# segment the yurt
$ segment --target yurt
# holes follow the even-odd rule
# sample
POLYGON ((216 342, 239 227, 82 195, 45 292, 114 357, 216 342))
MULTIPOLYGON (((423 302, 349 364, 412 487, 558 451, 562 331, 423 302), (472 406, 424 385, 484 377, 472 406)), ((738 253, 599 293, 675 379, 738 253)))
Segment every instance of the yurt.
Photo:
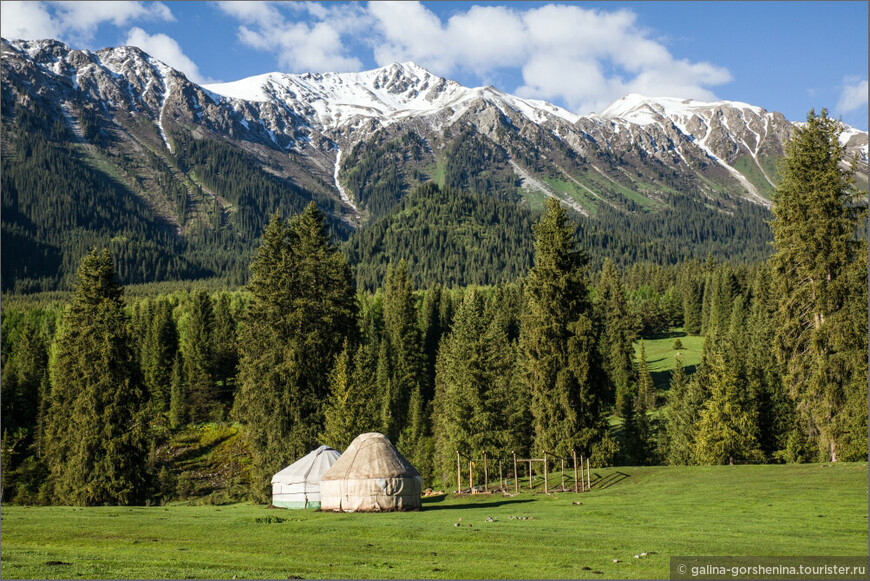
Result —
POLYGON ((288 508, 319 508, 321 504, 321 478, 338 460, 341 454, 337 451, 327 446, 321 446, 274 475, 271 481, 273 490, 272 502, 273 506, 288 508))
POLYGON ((366 433, 358 436, 337 461, 321 478, 321 509, 345 512, 411 510, 421 508, 421 479, 417 470, 406 460, 382 433, 366 433))

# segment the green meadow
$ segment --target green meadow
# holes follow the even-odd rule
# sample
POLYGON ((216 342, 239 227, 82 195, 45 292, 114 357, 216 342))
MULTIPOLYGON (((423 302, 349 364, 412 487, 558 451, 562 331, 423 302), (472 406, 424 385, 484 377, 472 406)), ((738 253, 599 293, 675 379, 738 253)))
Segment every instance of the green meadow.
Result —
MULTIPOLYGON (((2 578, 364 578, 668 578, 670 555, 866 555, 868 543, 868 468, 867 463, 696 467, 622 467, 594 470, 592 492, 455 495, 428 497, 419 513, 342 514, 274 509, 248 504, 214 506, 96 507, 92 508, 2 506, 2 578)), ((561 484, 561 473, 552 473, 551 483, 561 484)))
MULTIPOLYGON (((670 373, 675 364, 675 356, 679 353, 682 359, 686 374, 694 373, 700 361, 703 348, 704 336, 686 335, 681 329, 677 329, 664 338, 650 339, 644 340, 647 363, 656 388, 663 396, 663 390, 668 390, 670 385, 670 373), (682 349, 674 349, 674 344, 677 339, 682 343, 682 349)), ((640 341, 635 341, 634 346, 636 359, 639 355, 640 349, 640 341)))

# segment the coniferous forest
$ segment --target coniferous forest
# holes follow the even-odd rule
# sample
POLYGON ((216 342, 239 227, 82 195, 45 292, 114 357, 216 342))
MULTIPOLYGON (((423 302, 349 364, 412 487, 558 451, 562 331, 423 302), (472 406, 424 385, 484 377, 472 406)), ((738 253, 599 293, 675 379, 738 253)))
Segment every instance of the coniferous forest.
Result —
MULTIPOLYGON (((856 195, 838 138, 838 123, 814 112, 787 145, 768 229, 762 210, 746 210, 745 232, 731 241, 711 239, 697 223, 673 231, 691 199, 671 201, 674 220, 642 225, 634 235, 672 243, 627 244, 607 235, 607 215, 594 225, 576 220, 551 198, 541 214, 519 209, 494 197, 478 204, 459 188, 423 184, 362 234, 343 243, 315 200, 303 207, 281 208, 264 221, 252 210, 235 218, 263 233, 238 290, 184 290, 134 297, 118 281, 136 281, 137 254, 173 273, 202 268, 202 263, 165 249, 173 242, 156 228, 150 210, 131 201, 124 216, 98 214, 101 196, 122 195, 112 182, 96 180, 85 166, 65 167, 37 131, 19 136, 35 153, 31 159, 55 169, 39 175, 62 176, 68 193, 48 215, 64 221, 66 203, 91 191, 94 220, 129 220, 129 239, 81 253, 69 300, 30 307, 4 307, 2 319, 2 500, 30 504, 143 504, 186 496, 160 449, 184 429, 208 423, 239 428, 240 443, 226 463, 241 467, 249 498, 268 503, 270 475, 322 443, 343 450, 360 432, 381 431, 420 470, 425 486, 450 486, 458 450, 465 457, 581 453, 595 465, 774 463, 866 460, 868 349, 866 202, 856 195), (677 329, 704 338, 702 360, 694 369, 678 360, 664 389, 657 389, 647 363, 644 342, 677 329), (735 262, 715 258, 714 251, 740 240, 772 240, 772 253, 750 244, 735 262), (707 260, 698 260, 682 247, 696 237, 709 243, 707 260)), ((4 171, 4 236, 26 236, 53 223, 6 215, 6 195, 24 195, 29 174, 4 171)), ((222 179, 208 164, 243 165, 227 152, 189 152, 204 180, 222 179)), ((15 268, 71 260, 46 248, 43 256, 9 258, 15 268)), ((275 185, 251 175, 252 188, 269 192, 275 185)), ((50 275, 28 272, 33 281, 50 275)))

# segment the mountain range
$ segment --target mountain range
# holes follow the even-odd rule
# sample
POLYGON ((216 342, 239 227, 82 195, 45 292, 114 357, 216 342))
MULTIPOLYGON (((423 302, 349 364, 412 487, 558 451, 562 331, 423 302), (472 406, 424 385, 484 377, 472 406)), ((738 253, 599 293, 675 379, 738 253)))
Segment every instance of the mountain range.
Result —
MULTIPOLYGON (((469 88, 436 75, 413 63, 398 63, 359 73, 264 74, 233 82, 199 85, 134 46, 79 51, 55 40, 27 41, 2 39, 3 178, 3 290, 49 289, 68 283, 76 261, 88 246, 108 242, 118 246, 121 275, 129 282, 228 275, 238 284, 264 225, 276 208, 286 215, 314 200, 327 216, 334 234, 348 241, 351 260, 361 260, 359 239, 372 228, 392 232, 403 199, 419 185, 430 181, 469 196, 492 198, 511 212, 536 213, 549 196, 560 200, 597 240, 620 239, 609 251, 650 244, 637 236, 646 231, 664 249, 668 234, 651 226, 655 222, 698 222, 697 232, 686 235, 687 251, 658 251, 634 257, 670 261, 710 251, 740 255, 741 227, 766 213, 777 178, 776 164, 797 124, 780 114, 741 102, 624 96, 595 114, 581 116, 546 102, 513 96, 490 86, 469 88)), ((857 167, 856 186, 867 190, 868 134, 845 125, 841 140, 857 167)), ((381 262, 395 258, 387 251, 365 255, 381 262)))

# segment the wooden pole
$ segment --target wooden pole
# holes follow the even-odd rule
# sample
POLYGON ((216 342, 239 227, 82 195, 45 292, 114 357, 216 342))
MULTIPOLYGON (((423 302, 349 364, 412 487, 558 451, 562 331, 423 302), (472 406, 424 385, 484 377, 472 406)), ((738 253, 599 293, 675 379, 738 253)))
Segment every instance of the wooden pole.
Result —
POLYGON ((561 459, 561 488, 564 493, 565 490, 565 483, 564 464, 565 464, 564 459, 561 459))
POLYGON ((469 459, 469 477, 470 493, 474 493, 473 474, 473 461, 469 459))
POLYGON ((485 492, 489 493, 488 488, 488 475, 487 460, 487 456, 486 451, 483 452, 484 460, 484 486, 485 492))
POLYGON ((586 491, 586 488, 584 472, 584 458, 581 454, 580 459, 580 479, 581 491, 584 492, 586 491))
POLYGON ((544 468, 545 466, 544 474, 545 494, 548 494, 548 470, 547 455, 545 451, 544 456, 544 468))
POLYGON ((461 473, 460 454, 457 449, 457 494, 461 494, 461 473))
POLYGON ((586 460, 587 468, 587 489, 591 491, 591 480, 590 471, 591 473, 589 459, 588 456, 586 460))
POLYGON ((519 479, 517 462, 516 453, 512 451, 513 455, 514 474, 515 486, 515 493, 518 494, 519 490, 519 479))
POLYGON ((533 488, 532 479, 532 462, 530 459, 528 462, 529 468, 528 472, 529 476, 529 480, 530 490, 531 492, 533 488))
POLYGON ((577 463, 577 459, 576 450, 572 450, 573 458, 574 480, 574 492, 577 493, 578 491, 578 478, 577 463))

